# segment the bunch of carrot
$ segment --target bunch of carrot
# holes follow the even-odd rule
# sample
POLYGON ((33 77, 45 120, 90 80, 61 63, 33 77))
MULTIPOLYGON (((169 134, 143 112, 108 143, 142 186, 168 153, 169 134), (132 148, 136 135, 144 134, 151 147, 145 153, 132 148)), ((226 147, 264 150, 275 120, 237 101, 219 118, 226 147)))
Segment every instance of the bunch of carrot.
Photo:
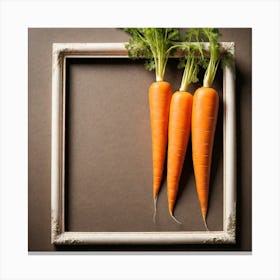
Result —
POLYGON ((167 145, 168 141, 167 168, 167 192, 169 213, 176 222, 180 223, 174 216, 174 211, 180 178, 190 135, 192 136, 192 154, 196 187, 201 209, 203 220, 207 229, 206 218, 208 207, 208 199, 212 152, 219 105, 219 97, 216 91, 211 87, 221 58, 220 47, 218 41, 220 34, 218 30, 213 28, 191 29, 186 33, 184 42, 179 42, 179 30, 171 28, 129 28, 124 30, 131 34, 131 38, 127 46, 130 57, 135 58, 143 57, 148 59, 145 64, 146 69, 151 70, 155 69, 156 81, 150 85, 149 92, 150 115, 152 139, 153 179, 154 219, 156 212, 156 203, 162 180, 167 145), (185 55, 180 65, 183 64, 184 70, 180 89, 172 95, 172 89, 170 84, 163 79, 168 58, 174 50, 181 50, 185 55), (189 84, 198 81, 197 75, 199 70, 199 65, 207 66, 202 87, 198 88, 193 95, 187 91, 189 84), (194 40, 200 42, 205 39, 209 42, 209 51, 207 57, 202 43, 193 44, 194 40))

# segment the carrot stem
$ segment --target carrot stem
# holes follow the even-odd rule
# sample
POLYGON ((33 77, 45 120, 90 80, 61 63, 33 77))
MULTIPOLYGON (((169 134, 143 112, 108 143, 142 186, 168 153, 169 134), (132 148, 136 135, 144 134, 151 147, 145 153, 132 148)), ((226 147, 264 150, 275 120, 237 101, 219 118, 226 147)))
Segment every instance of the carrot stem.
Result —
POLYGON ((196 63, 195 58, 193 53, 190 53, 187 58, 185 67, 182 79, 181 84, 179 91, 181 91, 186 92, 191 82, 195 82, 197 81, 197 77, 198 71, 199 69, 197 64, 196 63))
POLYGON ((220 52, 220 45, 218 41, 218 39, 221 35, 218 30, 219 29, 211 28, 203 28, 202 30, 204 34, 207 38, 209 40, 210 46, 209 45, 210 58, 204 77, 203 82, 203 86, 206 87, 211 87, 215 77, 218 67, 219 63, 221 59, 220 52))
POLYGON ((175 28, 125 28, 124 31, 128 32, 131 36, 129 43, 126 46, 129 52, 129 56, 132 58, 146 58, 145 67, 148 70, 155 70, 156 81, 163 81, 167 62, 168 60, 172 45, 179 40, 179 30, 175 28))

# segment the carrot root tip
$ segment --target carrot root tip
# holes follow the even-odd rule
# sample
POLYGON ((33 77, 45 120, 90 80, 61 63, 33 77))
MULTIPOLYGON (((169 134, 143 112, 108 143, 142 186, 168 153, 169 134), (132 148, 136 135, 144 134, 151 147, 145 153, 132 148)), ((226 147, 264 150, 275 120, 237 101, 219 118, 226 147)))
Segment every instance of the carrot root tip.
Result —
POLYGON ((179 224, 182 224, 179 220, 178 221, 172 213, 170 213, 171 216, 174 221, 179 224))
POLYGON ((155 196, 154 199, 154 211, 153 218, 154 224, 156 222, 156 218, 157 206, 157 196, 155 196))
POLYGON ((207 225, 206 218, 204 215, 203 218, 204 225, 207 231, 209 231, 209 229, 207 225))

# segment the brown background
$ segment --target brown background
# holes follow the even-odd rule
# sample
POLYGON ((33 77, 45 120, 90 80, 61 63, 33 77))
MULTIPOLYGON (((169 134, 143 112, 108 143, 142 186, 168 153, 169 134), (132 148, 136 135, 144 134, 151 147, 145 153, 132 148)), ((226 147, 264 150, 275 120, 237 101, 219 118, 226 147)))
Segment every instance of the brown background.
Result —
MULTIPOLYGON (((125 59, 77 59, 68 61, 67 66, 68 73, 67 82, 66 165, 67 215, 66 226, 69 231, 125 231, 204 230, 194 185, 190 146, 187 152, 175 214, 177 218, 183 222, 182 226, 174 223, 168 215, 166 204, 166 186, 164 182, 158 201, 157 223, 152 222, 153 206, 151 192, 151 155, 149 117, 147 94, 147 88, 154 79, 154 74, 144 70, 142 62, 125 59)), ((237 229, 238 237, 237 244, 233 246, 204 246, 198 245, 147 247, 118 246, 113 248, 104 246, 87 246, 83 247, 53 246, 50 242, 50 175, 51 133, 51 56, 52 42, 120 42, 128 40, 128 36, 120 29, 29 29, 29 188, 28 195, 29 199, 28 244, 29 251, 122 249, 131 250, 147 249, 158 250, 172 249, 181 250, 232 250, 251 251, 251 29, 220 29, 224 41, 234 41, 236 45, 237 149, 237 229)), ((219 118, 215 143, 209 204, 208 225, 211 230, 218 230, 222 228, 222 133, 222 106, 220 106, 219 118)), ((166 76, 175 91, 179 86, 181 74, 176 68, 177 61, 171 61, 168 65, 166 76)), ((222 79, 219 71, 214 87, 221 93, 222 79)), ((190 87, 191 92, 201 84, 190 87)))

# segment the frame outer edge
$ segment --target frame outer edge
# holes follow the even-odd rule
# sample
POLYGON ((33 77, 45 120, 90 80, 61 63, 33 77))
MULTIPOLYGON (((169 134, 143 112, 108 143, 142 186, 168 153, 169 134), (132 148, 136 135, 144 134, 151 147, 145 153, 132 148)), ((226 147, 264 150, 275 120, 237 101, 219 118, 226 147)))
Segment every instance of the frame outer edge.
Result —
POLYGON ((58 236, 61 232, 60 213, 60 164, 61 166, 60 157, 60 136, 61 138, 60 129, 60 100, 61 78, 61 63, 60 56, 61 54, 57 44, 53 44, 52 61, 52 102, 51 100, 52 108, 52 129, 51 140, 51 242, 54 243, 58 236))
MULTIPOLYGON (((225 66, 224 73, 224 77, 223 84, 225 96, 224 113, 224 137, 225 149, 224 156, 225 154, 224 167, 224 186, 228 186, 224 190, 224 201, 225 205, 224 210, 224 231, 227 232, 230 244, 236 242, 236 115, 235 92, 235 63, 233 58, 232 66, 225 66)), ((225 47, 229 47, 229 51, 234 55, 235 49, 234 42, 228 42, 225 47)))

